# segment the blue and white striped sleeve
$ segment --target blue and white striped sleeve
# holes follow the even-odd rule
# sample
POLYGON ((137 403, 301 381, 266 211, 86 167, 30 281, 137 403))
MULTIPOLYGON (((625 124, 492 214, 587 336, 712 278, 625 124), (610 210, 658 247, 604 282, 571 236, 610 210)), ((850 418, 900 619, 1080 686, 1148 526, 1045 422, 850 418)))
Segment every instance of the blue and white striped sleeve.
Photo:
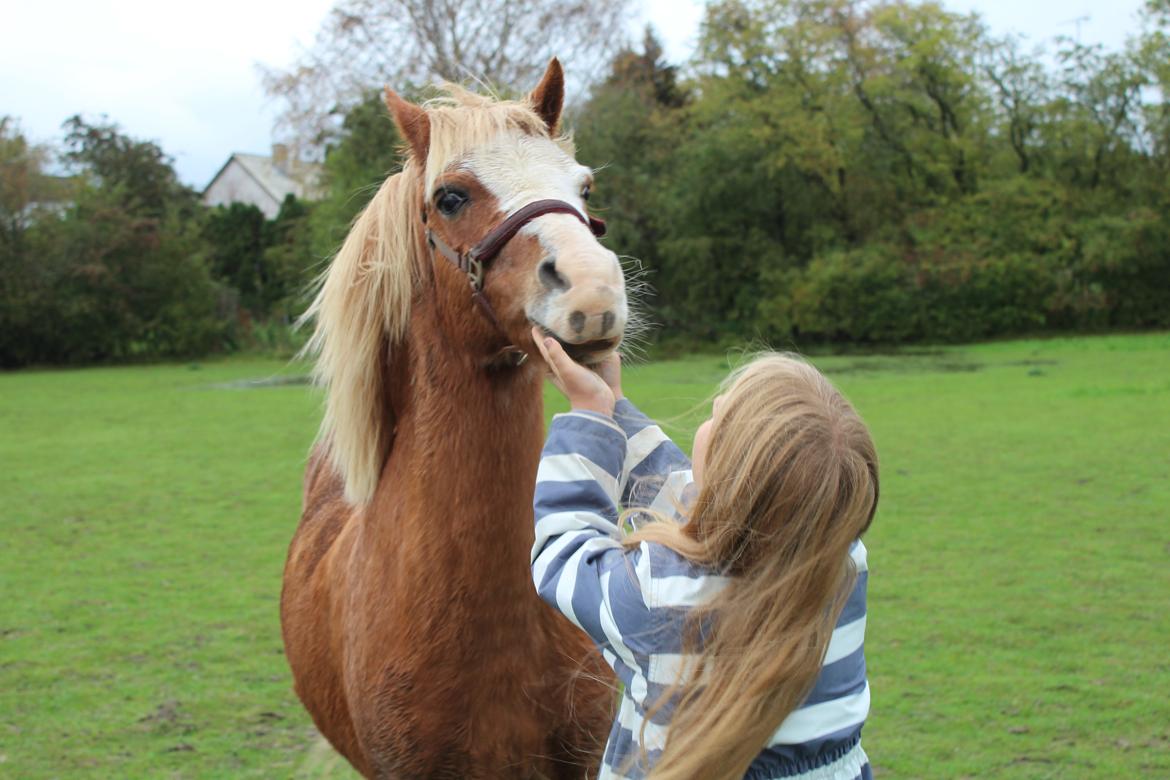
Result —
POLYGON ((617 502, 619 477, 626 450, 626 436, 610 418, 587 412, 571 412, 553 417, 538 471, 534 497, 535 539, 531 557, 532 575, 539 595, 604 647, 610 647, 621 656, 627 655, 625 633, 645 623, 648 612, 643 595, 643 581, 648 582, 649 572, 640 550, 627 551, 620 543, 617 502))
POLYGON ((667 515, 674 515, 683 498, 683 491, 693 481, 690 459, 661 429, 627 399, 620 399, 615 406, 615 419, 627 437, 628 445, 619 482, 620 495, 619 502, 622 507, 644 507, 653 509, 667 515))

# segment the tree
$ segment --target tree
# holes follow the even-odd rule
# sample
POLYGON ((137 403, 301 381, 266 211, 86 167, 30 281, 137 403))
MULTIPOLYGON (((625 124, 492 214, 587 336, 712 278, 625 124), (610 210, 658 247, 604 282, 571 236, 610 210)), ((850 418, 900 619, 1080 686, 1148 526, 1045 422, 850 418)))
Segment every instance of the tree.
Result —
POLYGON ((91 179, 96 186, 117 199, 128 212, 158 218, 170 208, 192 209, 197 201, 195 193, 179 181, 171 158, 154 142, 134 139, 124 134, 118 126, 105 118, 95 123, 76 115, 65 121, 65 161, 91 179))
POLYGON ((1141 138, 1140 125, 1141 92, 1147 83, 1147 77, 1128 53, 1106 53, 1100 45, 1088 46, 1065 38, 1058 57, 1062 67, 1059 92, 1052 106, 1057 120, 1049 126, 1054 135, 1049 141, 1058 155, 1059 172, 1073 185, 1092 191, 1109 183, 1111 195, 1127 190, 1126 180, 1129 166, 1141 138))
POLYGON ((599 169, 590 203, 591 209, 607 220, 609 232, 607 242, 617 251, 650 269, 661 268, 656 248, 661 232, 661 195, 670 176, 671 144, 676 140, 678 115, 690 96, 677 81, 677 69, 664 60, 662 47, 650 28, 645 29, 641 51, 630 48, 621 50, 612 61, 608 76, 592 88, 589 100, 569 116, 578 145, 578 160, 599 169))
POLYGON ((1034 167, 1042 142, 1042 131, 1047 119, 1047 108, 1051 100, 1052 87, 1049 75, 1035 57, 1029 57, 1022 52, 1020 39, 1013 35, 1003 39, 989 42, 984 60, 983 71, 992 86, 998 108, 999 122, 1006 127, 1008 141, 1016 158, 1019 173, 1027 173, 1034 167))
POLYGON ((360 101, 347 111, 339 131, 325 148, 323 184, 327 190, 326 198, 315 205, 309 220, 313 256, 320 258, 331 256, 341 244, 353 219, 364 207, 387 175, 397 170, 401 164, 400 150, 401 140, 387 110, 380 91, 367 90, 360 101))
POLYGON ((5 175, 5 207, 24 205, 20 240, 0 249, 0 365, 13 366, 41 363, 88 362, 204 353, 221 345, 231 325, 220 305, 221 290, 212 281, 205 262, 205 246, 196 227, 197 202, 191 192, 179 183, 169 160, 157 145, 127 137, 113 123, 90 124, 76 117, 66 123, 67 159, 78 174, 67 201, 52 209, 30 209, 33 187, 20 184, 38 180, 39 159, 8 132, 0 133, 5 175))
POLYGON ((76 363, 204 354, 220 346, 232 324, 218 307, 220 291, 212 281, 204 259, 205 248, 194 222, 172 209, 159 218, 133 214, 125 209, 119 188, 86 187, 79 194, 76 202, 51 235, 42 235, 42 260, 54 273, 50 331, 38 361, 76 363))
MULTIPOLYGON (((704 342, 743 337, 862 342, 972 339, 1049 328, 1164 327, 1170 320, 1170 0, 1147 0, 1140 27, 1121 52, 1059 41, 1057 64, 1013 39, 991 38, 978 18, 918 0, 714 0, 708 4, 698 50, 684 78, 649 29, 638 46, 621 46, 584 101, 566 114, 582 162, 599 168, 590 206, 610 223, 609 246, 641 262, 654 295, 646 300, 665 337, 704 342)), ((517 55, 533 14, 566 7, 561 0, 536 0, 505 8, 493 0, 342 0, 303 69, 289 76, 294 90, 338 86, 324 77, 341 73, 353 90, 331 92, 311 106, 330 113, 329 132, 320 136, 328 197, 310 206, 293 199, 272 222, 242 205, 207 213, 179 181, 159 145, 130 138, 107 120, 67 122, 67 158, 78 174, 67 181, 43 174, 49 152, 26 141, 12 120, 0 120, 0 361, 5 365, 179 354, 239 343, 234 324, 254 321, 246 342, 284 349, 293 346, 283 326, 303 310, 305 285, 336 248, 378 185, 401 165, 399 137, 374 86, 390 73, 421 80, 442 70, 496 36, 501 18, 519 24, 492 67, 510 81, 544 58, 517 55), (340 67, 344 58, 362 51, 361 67, 340 67), (51 196, 57 185, 74 188, 68 199, 51 196)), ((587 13, 609 13, 628 1, 616 0, 587 13)))
POLYGON ((8 116, 0 116, 0 237, 1 247, 16 242, 32 217, 31 211, 50 199, 56 199, 62 195, 60 181, 46 174, 44 169, 50 155, 47 148, 30 143, 22 133, 15 118, 8 116))
POLYGON ((310 285, 320 268, 318 262, 321 256, 314 253, 311 244, 311 211, 306 203, 290 195, 285 199, 277 216, 269 225, 269 244, 263 254, 263 265, 266 271, 265 301, 269 317, 276 322, 291 325, 308 305, 310 285))
POLYGON ((831 12, 833 26, 840 30, 852 76, 854 94, 869 117, 882 148, 895 155, 915 198, 974 193, 983 159, 979 143, 984 137, 980 123, 986 116, 986 98, 976 78, 978 57, 987 33, 977 16, 949 13, 935 3, 886 2, 863 7, 858 2, 838 2, 831 12))
POLYGON ((340 0, 327 17, 313 44, 290 69, 262 68, 265 90, 285 103, 280 122, 304 147, 321 148, 336 130, 336 120, 370 90, 390 83, 398 90, 438 79, 457 82, 475 78, 503 90, 526 88, 535 83, 551 55, 559 56, 571 74, 591 74, 621 42, 629 0, 340 0))
POLYGON ((269 242, 267 219, 257 206, 237 202, 226 206, 220 205, 208 212, 202 228, 202 235, 208 246, 208 266, 213 277, 235 289, 239 294, 239 303, 255 317, 263 317, 266 313, 268 298, 265 289, 268 275, 262 259, 269 242))
POLYGON ((1154 164, 1148 187, 1163 211, 1170 206, 1170 0, 1147 0, 1142 16, 1142 28, 1140 36, 1133 42, 1135 60, 1146 75, 1149 85, 1151 99, 1142 106, 1143 135, 1154 164))
POLYGON ((28 142, 14 117, 0 117, 0 365, 14 365, 26 362, 27 356, 37 350, 34 333, 44 328, 40 318, 52 293, 51 277, 38 254, 35 227, 39 221, 56 221, 55 214, 46 207, 49 201, 58 201, 65 195, 58 179, 49 176, 43 171, 49 159, 49 149, 28 142))

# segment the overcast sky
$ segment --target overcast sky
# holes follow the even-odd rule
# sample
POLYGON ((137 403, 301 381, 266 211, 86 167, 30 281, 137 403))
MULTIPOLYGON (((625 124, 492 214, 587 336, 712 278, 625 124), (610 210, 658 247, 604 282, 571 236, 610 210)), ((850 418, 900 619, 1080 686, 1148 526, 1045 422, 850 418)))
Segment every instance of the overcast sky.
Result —
MULTIPOLYGON (((0 30, 0 113, 18 117, 25 133, 34 141, 57 142, 62 121, 77 112, 94 118, 105 113, 133 137, 153 139, 173 156, 181 179, 201 190, 233 151, 267 153, 277 106, 263 94, 255 64, 287 66, 312 38, 334 0, 202 0, 197 3, 162 3, 155 0, 26 0, 6 5, 0 30)), ((1116 48, 1137 28, 1136 15, 1142 0, 943 0, 951 10, 980 12, 996 33, 1017 32, 1038 43, 1063 34, 1116 48)), ((667 55, 676 62, 686 58, 693 47, 703 4, 698 0, 645 0, 643 17, 631 19, 631 34, 636 36, 646 20, 655 25, 666 45, 667 55)))

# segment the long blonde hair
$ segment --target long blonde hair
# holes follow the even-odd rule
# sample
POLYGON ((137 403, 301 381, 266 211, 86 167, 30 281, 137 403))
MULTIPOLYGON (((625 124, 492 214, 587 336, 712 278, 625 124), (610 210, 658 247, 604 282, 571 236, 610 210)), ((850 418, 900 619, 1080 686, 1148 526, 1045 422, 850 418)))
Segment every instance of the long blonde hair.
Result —
POLYGON ((685 525, 666 520, 647 524, 624 540, 629 547, 651 540, 673 549, 685 557, 730 576, 728 585, 711 602, 688 613, 684 650, 695 654, 696 662, 684 668, 675 684, 649 710, 647 718, 674 701, 665 747, 650 776, 656 780, 740 778, 787 716, 802 703, 817 679, 835 624, 856 578, 849 547, 871 524, 878 500, 878 469, 875 449, 865 425, 851 405, 818 370, 795 356, 766 352, 727 378, 711 435, 701 488, 685 525))

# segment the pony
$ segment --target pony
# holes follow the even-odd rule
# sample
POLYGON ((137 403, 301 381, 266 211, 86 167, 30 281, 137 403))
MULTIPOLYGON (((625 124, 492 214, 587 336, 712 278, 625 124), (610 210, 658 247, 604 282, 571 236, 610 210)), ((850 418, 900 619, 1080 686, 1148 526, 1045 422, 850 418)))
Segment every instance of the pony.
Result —
POLYGON ((497 101, 448 84, 446 96, 415 106, 387 88, 384 100, 405 142, 404 168, 386 180, 352 226, 305 316, 316 323, 307 348, 316 358, 314 377, 325 389, 325 414, 305 472, 302 516, 288 552, 281 599, 282 632, 296 692, 322 734, 363 776, 381 778, 583 778, 598 765, 614 708, 613 677, 589 639, 540 600, 531 581, 529 557, 534 538, 532 496, 543 436, 542 388, 544 369, 530 334, 534 323, 585 362, 600 360, 618 347, 630 312, 619 258, 595 240, 601 224, 585 210, 593 173, 575 161, 571 140, 558 134, 564 91, 562 66, 554 59, 526 101, 497 101))

